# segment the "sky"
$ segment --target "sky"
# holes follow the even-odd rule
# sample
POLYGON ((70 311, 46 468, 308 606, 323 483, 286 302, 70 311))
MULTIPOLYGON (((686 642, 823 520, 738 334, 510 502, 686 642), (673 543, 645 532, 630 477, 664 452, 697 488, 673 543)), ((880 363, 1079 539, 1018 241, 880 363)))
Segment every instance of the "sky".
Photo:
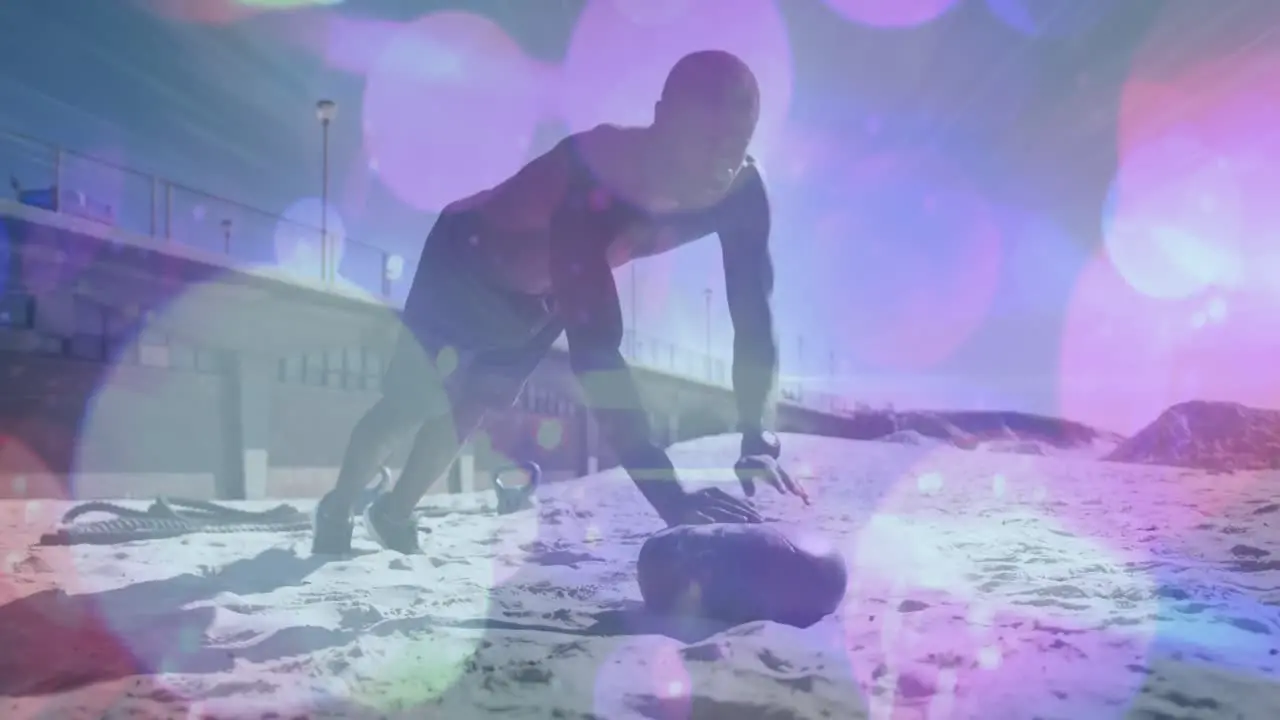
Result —
MULTIPOLYGON (((329 226, 344 238, 340 274, 368 290, 380 284, 384 252, 404 259, 392 296, 403 297, 427 232, 442 204, 496 183, 567 134, 600 123, 645 124, 667 69, 683 53, 712 46, 737 52, 753 67, 763 87, 762 123, 753 147, 773 192, 777 319, 785 382, 875 405, 1017 409, 1059 415, 1130 433, 1176 402, 1198 398, 1280 408, 1280 386, 1270 371, 1280 350, 1280 219, 1272 200, 1280 186, 1280 4, 1264 0, 545 0, 371 0, 316 4, 301 0, 116 0, 88 3, 11 0, 0 4, 0 127, 177 182, 169 223, 185 243, 221 245, 228 236, 245 263, 315 264, 308 226, 319 223, 324 141, 313 107, 323 97, 339 106, 329 131, 329 226)), ((727 361, 732 345, 717 243, 709 239, 618 273, 625 315, 657 355, 711 353, 727 361)), ((150 181, 67 155, 63 178, 117 209, 117 222, 143 227, 151 222, 150 181)), ((51 182, 49 157, 0 134, 0 167, 27 188, 51 182)))

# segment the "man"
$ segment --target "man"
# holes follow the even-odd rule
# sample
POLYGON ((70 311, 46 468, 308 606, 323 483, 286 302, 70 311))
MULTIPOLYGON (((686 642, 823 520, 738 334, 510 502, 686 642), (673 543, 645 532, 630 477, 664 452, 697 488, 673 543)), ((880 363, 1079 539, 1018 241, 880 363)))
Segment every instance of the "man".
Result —
POLYGON ((661 253, 715 232, 720 236, 729 306, 735 332, 733 375, 744 459, 736 465, 745 492, 751 496, 756 479, 807 499, 802 488, 777 466, 777 438, 762 428, 776 373, 777 351, 770 301, 774 275, 768 246, 770 211, 762 176, 746 153, 759 116, 759 89, 753 74, 739 58, 722 51, 701 51, 682 58, 668 76, 651 125, 643 128, 600 127, 570 136, 497 187, 446 207, 429 235, 403 315, 405 330, 383 378, 383 396, 355 426, 335 488, 316 507, 314 553, 349 552, 354 500, 391 451, 391 444, 416 430, 417 436, 398 484, 365 509, 366 529, 384 547, 408 554, 420 552, 413 509, 433 482, 445 474, 487 411, 512 407, 532 371, 562 332, 567 333, 571 364, 600 428, 643 495, 667 524, 762 521, 752 505, 717 488, 688 492, 677 481, 668 455, 651 441, 648 417, 620 349, 624 328, 612 270, 633 259, 661 253))

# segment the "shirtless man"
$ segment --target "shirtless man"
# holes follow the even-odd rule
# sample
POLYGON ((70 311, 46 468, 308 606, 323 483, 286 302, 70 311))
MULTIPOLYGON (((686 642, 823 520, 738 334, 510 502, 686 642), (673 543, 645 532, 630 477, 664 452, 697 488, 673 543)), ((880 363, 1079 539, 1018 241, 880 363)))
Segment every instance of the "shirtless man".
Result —
POLYGON ((715 487, 691 492, 681 487, 668 455, 652 441, 648 417, 621 349, 623 322, 613 270, 633 259, 662 253, 715 232, 720 237, 729 306, 735 333, 733 372, 743 459, 735 466, 747 496, 758 480, 807 499, 803 490, 777 465, 778 439, 762 427, 778 366, 771 303, 773 272, 769 247, 770 209, 762 176, 746 153, 760 113, 757 79, 740 59, 723 51, 700 51, 682 58, 668 75, 650 127, 626 128, 603 125, 567 138, 496 187, 446 207, 430 233, 403 314, 405 330, 385 372, 382 397, 355 426, 335 488, 320 501, 315 517, 313 553, 338 554, 350 551, 355 499, 392 451, 391 444, 416 431, 416 440, 397 485, 366 508, 365 527, 383 547, 408 554, 421 552, 412 511, 432 483, 449 471, 461 444, 479 427, 487 411, 512 407, 529 376, 562 332, 567 333, 571 365, 601 430, 644 497, 667 524, 762 521, 752 504, 715 487))

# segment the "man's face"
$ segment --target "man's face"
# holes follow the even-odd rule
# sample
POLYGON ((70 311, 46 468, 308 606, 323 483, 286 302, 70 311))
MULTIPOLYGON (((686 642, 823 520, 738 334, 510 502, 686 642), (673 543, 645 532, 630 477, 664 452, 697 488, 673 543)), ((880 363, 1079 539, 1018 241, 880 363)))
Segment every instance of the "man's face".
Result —
POLYGON ((682 200, 690 202, 714 202, 728 191, 745 160, 757 121, 756 103, 731 105, 723 103, 687 101, 678 104, 663 100, 662 123, 667 141, 668 165, 673 170, 672 187, 682 200))

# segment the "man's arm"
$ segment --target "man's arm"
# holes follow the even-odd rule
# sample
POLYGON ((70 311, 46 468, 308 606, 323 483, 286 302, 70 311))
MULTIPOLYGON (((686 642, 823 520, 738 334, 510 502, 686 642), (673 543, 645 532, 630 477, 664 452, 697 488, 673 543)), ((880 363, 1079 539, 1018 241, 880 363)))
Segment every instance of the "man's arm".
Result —
POLYGON ((759 434, 764 428, 764 420, 771 403, 778 367, 778 351, 771 304, 774 276, 769 243, 771 220, 767 192, 759 169, 753 164, 742 171, 751 174, 741 179, 742 185, 726 203, 724 219, 718 231, 721 243, 728 305, 734 329, 733 385, 737 401, 740 431, 745 434, 759 434))
POLYGON ((606 195, 587 187, 585 181, 569 181, 563 199, 551 222, 551 278, 558 309, 566 328, 571 366, 581 385, 598 424, 641 493, 667 521, 683 491, 675 479, 675 470, 665 452, 652 443, 649 419, 629 367, 620 350, 623 337, 623 321, 617 290, 606 252, 616 207, 609 207, 606 195))

